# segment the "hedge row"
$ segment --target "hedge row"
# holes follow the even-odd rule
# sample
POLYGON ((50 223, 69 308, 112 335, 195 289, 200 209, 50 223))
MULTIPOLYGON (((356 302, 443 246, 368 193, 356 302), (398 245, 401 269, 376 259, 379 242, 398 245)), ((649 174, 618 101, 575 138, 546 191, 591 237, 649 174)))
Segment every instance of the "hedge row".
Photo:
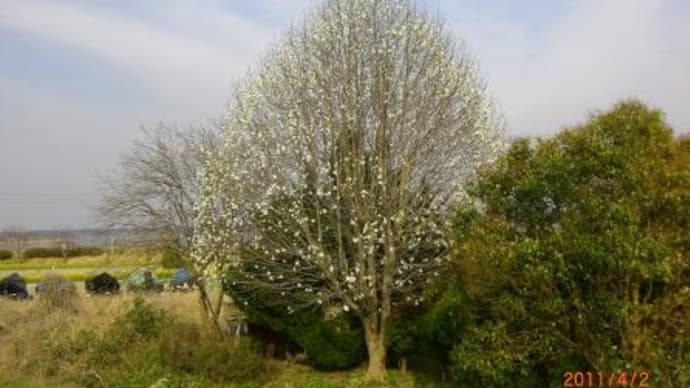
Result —
POLYGON ((64 250, 58 247, 52 248, 30 248, 25 250, 22 255, 25 258, 39 258, 62 257, 69 257, 92 256, 100 255, 105 252, 102 248, 94 247, 77 247, 64 249, 64 250))
POLYGON ((0 261, 4 260, 8 260, 12 258, 13 256, 13 252, 10 250, 0 250, 0 261))

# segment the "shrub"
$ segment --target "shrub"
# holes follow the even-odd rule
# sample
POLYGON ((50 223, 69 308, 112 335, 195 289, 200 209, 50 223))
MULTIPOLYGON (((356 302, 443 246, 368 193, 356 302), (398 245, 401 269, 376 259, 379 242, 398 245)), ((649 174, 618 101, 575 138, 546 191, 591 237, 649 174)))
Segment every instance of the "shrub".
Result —
POLYGON ((25 258, 45 258, 66 257, 68 258, 84 256, 95 256, 104 254, 105 252, 102 248, 96 247, 90 247, 73 247, 64 249, 57 247, 45 248, 47 247, 29 248, 24 250, 22 256, 25 258))
POLYGON ((99 256, 104 254, 105 252, 104 248, 89 246, 83 246, 81 247, 75 247, 67 249, 65 255, 67 257, 93 256, 99 256))
POLYGON ((322 317, 305 314, 290 323, 287 331, 291 338, 306 351, 312 365, 320 369, 346 369, 357 365, 364 359, 365 349, 362 332, 357 321, 348 316, 339 317, 325 322, 322 317))
POLYGON ((94 330, 82 328, 71 335, 59 336, 46 341, 47 351, 48 355, 54 358, 60 358, 67 362, 74 362, 78 360, 79 356, 94 348, 94 344, 99 340, 99 336, 94 330))
POLYGON ((309 362, 318 369, 328 370, 347 369, 360 364, 365 358, 365 345, 362 331, 358 324, 352 317, 342 316, 326 321, 321 313, 304 312, 296 313, 290 315, 270 315, 257 310, 245 309, 249 322, 257 325, 264 326, 286 335, 307 353, 309 362))
POLYGON ((172 369, 185 373, 202 375, 221 383, 255 381, 265 376, 269 371, 268 364, 253 345, 246 339, 242 339, 236 342, 221 340, 202 330, 199 325, 179 322, 169 327, 162 336, 160 346, 160 353, 165 364, 172 369))
POLYGON ((150 338, 158 338, 162 329, 171 322, 171 318, 162 310, 153 306, 140 297, 137 297, 134 301, 132 306, 122 315, 117 318, 114 322, 111 335, 116 338, 126 343, 131 343, 150 338))
POLYGON ((408 313, 395 324, 390 324, 386 331, 386 344, 389 354, 390 363, 394 366, 396 362, 403 358, 407 361, 407 368, 438 377, 447 373, 446 368, 449 362, 449 355, 453 347, 462 336, 466 328, 467 322, 466 309, 471 305, 462 289, 458 289, 456 280, 450 276, 445 276, 436 282, 445 288, 436 291, 440 295, 431 295, 423 310, 408 313))
MULTIPOLYGON (((123 295, 108 300, 106 305, 94 300, 85 301, 77 313, 61 309, 44 309, 25 304, 1 304, 0 309, 4 314, 0 315, 0 360, 12 362, 0 362, 0 375, 5 376, 7 371, 17 371, 39 381, 47 381, 59 386, 108 387, 149 387, 165 378, 167 387, 202 387, 231 385, 235 383, 258 386, 275 372, 276 363, 266 361, 246 338, 235 341, 219 341, 204 324, 185 316, 179 316, 141 299, 131 301, 123 295)), ((179 294, 171 297, 179 302, 194 302, 194 296, 179 294)), ((150 300, 165 303, 161 297, 150 300)))
POLYGON ((128 353, 134 351, 133 344, 124 344, 119 337, 106 334, 99 337, 90 343, 86 349, 86 364, 94 369, 99 370, 116 367, 116 365, 132 355, 128 353))
POLYGON ((12 258, 13 256, 13 252, 10 250, 0 250, 0 261, 4 260, 8 260, 12 258))
POLYGON ((477 386, 561 386, 564 370, 618 370, 631 367, 648 370, 659 379, 654 386, 687 386, 690 379, 686 365, 690 364, 690 350, 685 332, 689 299, 682 294, 681 271, 688 266, 684 239, 689 223, 686 198, 690 198, 690 180, 675 178, 689 176, 687 159, 678 150, 670 128, 664 122, 661 113, 636 102, 626 102, 592 118, 590 122, 564 132, 551 139, 532 142, 525 139, 514 142, 507 153, 481 174, 475 186, 467 188, 476 203, 482 203, 481 214, 459 214, 454 245, 461 282, 472 303, 467 311, 468 329, 457 339, 451 355, 453 375, 457 380, 477 386), (679 316, 670 320, 676 308, 679 316))
POLYGON ((52 308, 75 310, 77 307, 79 301, 79 297, 76 286, 72 281, 68 280, 61 276, 50 274, 43 278, 37 287, 39 299, 45 306, 52 308))
MULTIPOLYGON (((340 314, 331 319, 325 319, 325 314, 323 310, 309 311, 301 311, 289 314, 284 307, 267 298, 257 295, 251 304, 241 304, 240 307, 246 315, 249 323, 262 327, 266 327, 276 332, 284 334, 306 351, 310 363, 317 368, 327 370, 350 368, 360 364, 365 358, 366 350, 363 333, 358 322, 354 317, 344 314, 340 314)), ((226 289, 234 297, 243 291, 237 285, 226 289)))
POLYGON ((235 344, 230 344, 220 341, 210 341, 206 342, 206 346, 201 346, 197 363, 202 367, 199 374, 211 377, 222 382, 245 382, 250 381, 255 382, 271 371, 269 365, 253 344, 250 341, 242 340, 235 344))
POLYGON ((63 250, 59 248, 28 248, 23 251, 22 256, 25 258, 42 258, 63 257, 63 250))

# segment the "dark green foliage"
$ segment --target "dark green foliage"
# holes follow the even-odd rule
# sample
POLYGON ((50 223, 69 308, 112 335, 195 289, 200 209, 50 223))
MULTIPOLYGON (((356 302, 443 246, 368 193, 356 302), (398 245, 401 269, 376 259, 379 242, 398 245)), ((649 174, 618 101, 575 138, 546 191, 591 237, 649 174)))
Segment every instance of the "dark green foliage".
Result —
MULTIPOLYGON (((315 367, 326 370, 350 368, 360 364, 365 358, 366 350, 362 330, 355 318, 345 315, 340 315, 328 320, 324 319, 324 312, 320 310, 304 311, 288 313, 285 307, 279 304, 272 303, 271 298, 264 298, 255 294, 251 304, 239 304, 250 323, 269 328, 274 331, 285 334, 306 352, 310 361, 315 367)), ((243 300, 243 290, 237 286, 225 288, 237 300, 243 300)))
MULTIPOLYGON (((331 319, 325 319, 325 308, 300 308, 293 312, 288 310, 289 306, 315 305, 315 294, 306 292, 305 289, 320 290, 323 285, 323 280, 316 277, 305 278, 298 281, 304 286, 300 289, 286 281, 281 287, 268 280, 263 269, 266 263, 270 263, 273 273, 285 273, 285 280, 291 277, 291 269, 295 262, 299 262, 303 266, 309 265, 308 261, 302 260, 298 254, 289 252, 277 255, 274 262, 261 247, 244 246, 240 255, 245 258, 241 268, 232 268, 224 287, 247 316, 250 323, 285 335, 293 342, 306 351, 309 361, 315 367, 326 370, 350 368, 358 365, 365 359, 366 351, 363 334, 359 322, 354 317, 338 314, 331 319), (279 293, 279 289, 288 291, 279 293)), ((260 213, 254 214, 264 236, 262 242, 272 241, 274 225, 281 223, 297 228, 296 220, 291 217, 288 208, 291 197, 280 197, 275 199, 268 211, 265 215, 260 213)), ((317 215, 314 209, 314 216, 321 217, 324 230, 332 227, 325 216, 317 215)), ((334 233, 324 232, 325 239, 333 238, 334 233)), ((301 194, 308 198, 314 194, 307 190, 301 194)), ((346 251, 350 252, 351 247, 346 247, 346 251)), ((334 250, 336 242, 332 241, 334 250)))
POLYGON ((634 101, 619 104, 610 111, 593 117, 589 123, 566 131, 549 140, 515 142, 506 155, 481 174, 470 194, 481 204, 480 211, 463 209, 455 216, 456 268, 470 301, 469 324, 451 352, 453 374, 457 381, 488 386, 561 386, 564 370, 614 370, 625 368, 650 369, 662 385, 685 385, 690 377, 682 365, 690 365, 687 327, 689 299, 680 279, 688 261, 680 232, 687 224, 686 205, 675 198, 687 198, 690 179, 678 178, 688 172, 688 165, 681 167, 676 160, 682 156, 669 128, 660 113, 634 101), (681 331, 664 336, 657 320, 666 315, 673 299, 681 314, 667 324, 681 331), (659 358, 660 352, 670 356, 664 360, 659 358))
POLYGON ((121 316, 116 319, 113 326, 113 336, 127 342, 135 342, 142 339, 149 338, 157 338, 164 327, 170 323, 170 319, 164 311, 156 308, 139 297, 134 300, 133 305, 121 316))
POLYGON ((9 250, 0 250, 0 261, 4 260, 8 260, 12 258, 13 256, 13 251, 9 250))
POLYGON ((105 249, 99 247, 85 246, 76 247, 70 248, 66 251, 66 257, 92 256, 97 256, 105 254, 105 249))
POLYGON ((248 313, 249 320, 254 323, 266 325, 276 331, 285 333, 303 349, 307 352, 311 364, 317 368, 325 370, 344 369, 359 365, 365 358, 366 349, 363 340, 363 334, 355 321, 346 317, 336 318, 330 321, 324 321, 322 314, 303 313, 295 313, 293 317, 283 317, 278 319, 256 312, 248 313))
POLYGON ((441 285, 444 289, 440 296, 428 303, 425 310, 414 312, 406 312, 404 316, 388 326, 386 330, 386 343, 389 354, 389 363, 395 367, 401 359, 405 358, 409 369, 428 374, 436 379, 447 373, 446 368, 449 362, 449 354, 457 339, 461 337, 467 323, 466 311, 469 306, 467 299, 462 290, 455 287, 458 283, 448 278, 444 278, 441 285))
POLYGON ((63 257, 68 258, 84 256, 96 256, 104 254, 105 252, 102 248, 96 247, 72 247, 63 249, 58 247, 52 248, 29 248, 23 251, 22 256, 25 258, 48 258, 63 257))
POLYGON ((306 350, 314 366, 321 369, 342 369, 356 366, 364 359, 365 349, 362 333, 357 322, 349 317, 342 317, 324 322, 316 317, 305 315, 294 324, 287 327, 287 332, 302 348, 306 350))
POLYGON ((59 257, 63 257, 63 250, 59 248, 27 248, 22 253, 23 258, 44 258, 59 257))

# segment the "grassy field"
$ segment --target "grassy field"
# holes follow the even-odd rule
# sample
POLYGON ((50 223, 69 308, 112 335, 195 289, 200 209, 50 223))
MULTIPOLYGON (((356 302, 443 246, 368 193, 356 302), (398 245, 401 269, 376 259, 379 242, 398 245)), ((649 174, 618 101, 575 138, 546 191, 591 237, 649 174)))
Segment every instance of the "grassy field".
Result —
MULTIPOLYGON (((48 270, 34 270, 24 271, 10 270, 4 273, 0 272, 0 277, 8 275, 13 272, 18 272, 27 283, 31 284, 39 282, 47 273, 58 274, 63 277, 74 282, 83 282, 87 279, 103 272, 107 272, 111 275, 120 280, 126 279, 129 274, 138 267, 96 267, 86 268, 80 267, 79 269, 73 270, 52 269, 48 270)), ((170 278, 177 269, 155 268, 152 272, 155 276, 161 279, 165 279, 170 278)))
POLYGON ((152 248, 130 248, 126 249, 117 249, 111 253, 110 251, 100 255, 84 256, 69 258, 56 257, 52 258, 30 258, 28 259, 16 258, 0 261, 0 270, 11 269, 50 269, 54 267, 61 268, 65 268, 84 267, 106 265, 137 266, 159 262, 162 254, 159 250, 152 248))
MULTIPOLYGON (((250 351, 232 341, 223 344, 211 335, 202 317, 196 293, 139 294, 127 292, 112 296, 84 297, 82 281, 104 270, 121 279, 140 266, 158 266, 160 255, 147 251, 66 259, 52 258, 0 261, 0 277, 16 271, 29 283, 35 283, 51 272, 79 284, 74 307, 68 310, 51 308, 42 302, 43 295, 32 301, 14 301, 0 297, 0 387, 148 387, 154 385, 160 387, 369 387, 363 367, 348 371, 321 372, 304 365, 264 358, 255 351, 250 351), (141 336, 136 334, 137 326, 147 327, 152 324, 156 332, 141 336), (171 360, 165 356, 178 347, 186 350, 171 360), (134 307, 141 301, 151 308, 134 307), (152 315, 150 311, 162 311, 152 315)), ((391 371, 387 386, 400 387, 435 386, 433 382, 422 380, 410 373, 391 371)), ((153 273, 160 278, 169 278, 175 270, 157 267, 153 273)), ((226 326, 228 316, 235 313, 233 306, 227 303, 220 323, 226 326)))
POLYGON ((36 283, 48 273, 55 273, 75 282, 82 282, 89 278, 102 272, 107 272, 119 279, 124 279, 134 270, 141 267, 154 267, 154 275, 160 278, 168 278, 174 273, 175 269, 166 269, 159 266, 161 256, 160 252, 148 249, 134 249, 115 253, 96 256, 88 256, 72 258, 47 258, 15 259, 0 261, 0 278, 15 272, 19 273, 27 283, 36 283))
POLYGON ((0 261, 0 270, 37 270, 54 269, 59 268, 64 269, 88 267, 111 266, 141 266, 155 264, 159 262, 159 258, 155 256, 136 256, 129 254, 113 255, 90 256, 74 258, 44 258, 22 259, 13 259, 4 261, 0 261))
MULTIPOLYGON (((251 383, 237 384, 216 384, 205 382, 190 383, 184 387, 197 387, 201 388, 210 387, 275 388, 335 388, 366 387, 399 387, 403 388, 422 387, 442 387, 435 383, 420 379, 410 373, 403 374, 397 371, 388 371, 388 383, 384 385, 368 383, 365 379, 364 369, 344 372, 320 372, 308 367, 300 365, 290 365, 284 364, 279 366, 282 370, 271 382, 255 384, 251 383)), ((7 388, 51 388, 56 387, 56 381, 38 380, 16 377, 0 377, 0 387, 7 388)), ((57 387, 80 387, 79 385, 66 383, 62 386, 59 382, 57 387)), ((165 385, 161 387, 177 387, 173 384, 165 385)), ((157 381, 170 381, 161 379, 157 381)))
MULTIPOLYGON (((0 387, 149 387, 157 383, 157 387, 357 387, 381 386, 367 383, 363 368, 336 372, 321 372, 304 365, 265 358, 255 351, 241 345, 246 339, 220 341, 208 332, 201 316, 196 293, 125 294, 88 298, 78 297, 72 309, 49 308, 40 298, 33 301, 16 301, 0 298, 0 374, 0 387)), ((421 380, 410 373, 391 371, 387 386, 398 387, 435 386, 432 382, 421 380)), ((232 306, 227 304, 222 322, 233 312, 232 306)))
MULTIPOLYGON (((166 342, 173 338, 184 338, 189 333, 184 328, 190 325, 203 337, 211 337, 201 316, 196 293, 139 294, 126 292, 118 295, 85 298, 80 283, 74 309, 64 310, 50 308, 38 298, 32 301, 16 301, 0 298, 0 382, 0 387, 147 387, 157 384, 161 387, 367 387, 364 369, 336 372, 319 372, 307 366, 264 358, 256 353, 244 354, 245 350, 235 350, 234 342, 219 348, 217 339, 200 343, 197 333, 188 342, 173 340, 174 346, 191 347, 213 354, 226 354, 227 360, 204 356, 194 360, 195 366, 181 365, 175 360, 164 362, 166 342), (132 341, 126 327, 142 313, 131 309, 138 297, 164 314, 167 324, 159 326, 156 336, 132 341)), ((29 283, 34 283, 51 272, 74 282, 81 283, 89 276, 104 270, 121 279, 138 267, 159 265, 160 255, 126 254, 65 259, 49 258, 3 261, 0 265, 0 275, 18 272, 29 283)), ((434 384, 417 381, 413 375, 391 371, 388 386, 402 387, 429 386, 434 384)), ((160 278, 169 278, 175 269, 158 268, 153 272, 160 278)), ((221 323, 226 325, 228 314, 234 314, 233 305, 227 304, 221 323)), ((144 319, 134 325, 149 324, 156 320, 144 315, 144 319)))

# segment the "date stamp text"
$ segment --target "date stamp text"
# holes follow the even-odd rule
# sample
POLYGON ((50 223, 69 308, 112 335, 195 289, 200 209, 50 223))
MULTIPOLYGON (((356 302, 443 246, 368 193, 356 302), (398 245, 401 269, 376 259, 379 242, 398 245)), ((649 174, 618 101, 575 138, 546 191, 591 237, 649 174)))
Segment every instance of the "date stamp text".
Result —
POLYGON ((563 375, 563 387, 632 387, 649 387, 648 381, 651 374, 647 371, 641 371, 633 370, 629 371, 604 372, 600 371, 566 371, 563 375))

